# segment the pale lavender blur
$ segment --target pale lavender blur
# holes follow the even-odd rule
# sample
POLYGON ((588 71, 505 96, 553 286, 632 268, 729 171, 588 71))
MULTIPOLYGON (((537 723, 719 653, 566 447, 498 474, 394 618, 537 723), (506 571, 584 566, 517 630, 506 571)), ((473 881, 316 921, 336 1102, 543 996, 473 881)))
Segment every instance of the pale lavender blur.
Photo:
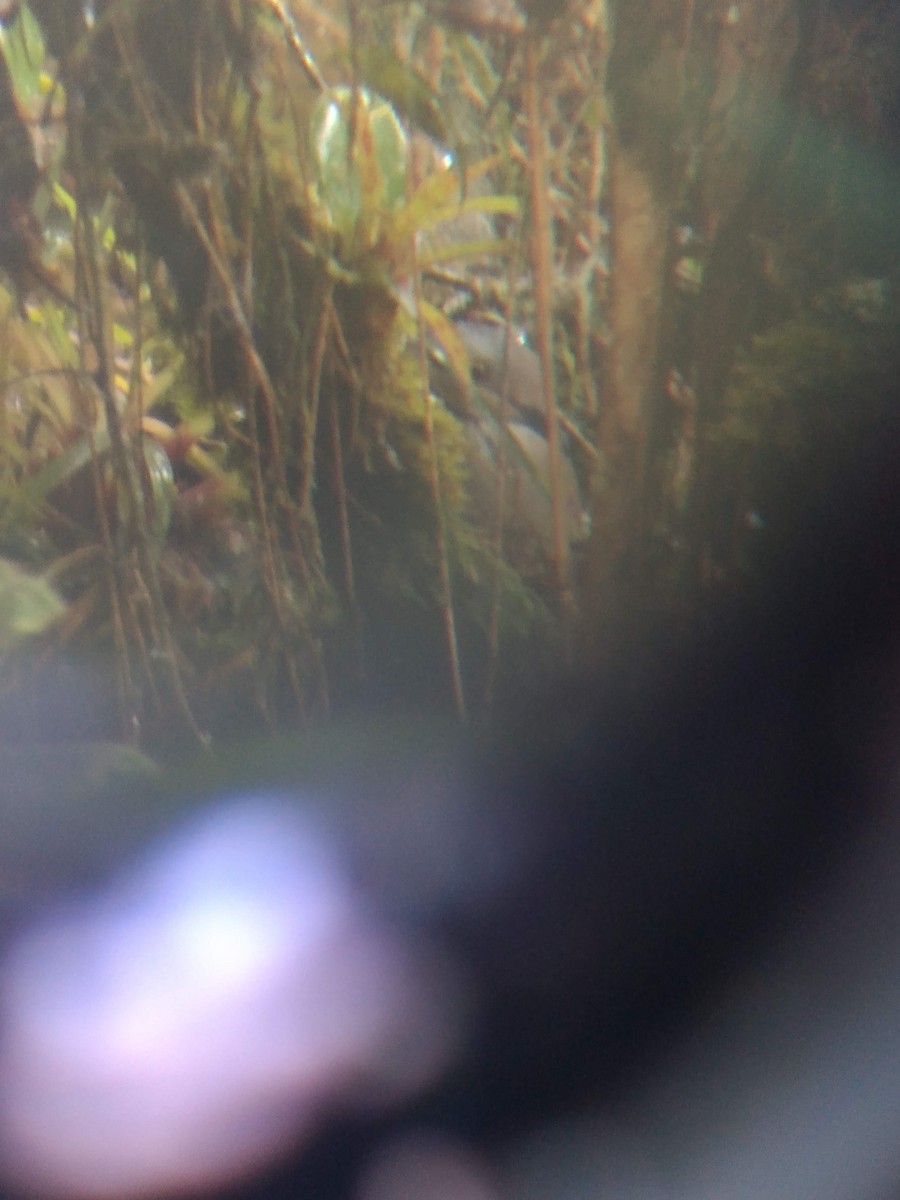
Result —
POLYGON ((384 926, 350 884, 330 838, 292 806, 267 799, 248 799, 218 806, 150 851, 101 895, 87 897, 38 922, 14 943, 0 977, 0 1165, 5 1178, 30 1193, 52 1197, 125 1197, 203 1189, 234 1179, 303 1140, 332 1110, 397 1099, 425 1085, 440 1071, 459 1034, 459 1013, 447 963, 422 953, 384 926))

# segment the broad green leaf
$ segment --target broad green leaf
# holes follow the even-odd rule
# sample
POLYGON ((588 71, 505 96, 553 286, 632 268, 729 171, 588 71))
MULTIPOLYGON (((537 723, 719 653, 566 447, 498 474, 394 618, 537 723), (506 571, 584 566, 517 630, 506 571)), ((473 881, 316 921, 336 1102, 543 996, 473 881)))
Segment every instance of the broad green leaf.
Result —
POLYGON ((0 650, 7 650, 27 638, 41 633, 61 617, 66 609, 62 601, 46 580, 27 574, 17 565, 5 559, 0 559, 0 650))
POLYGON ((340 96, 330 93, 319 99, 314 108, 311 120, 311 143, 317 175, 317 191, 333 230, 340 236, 347 237, 357 225, 361 208, 361 187, 358 175, 351 163, 349 129, 346 105, 340 96))
POLYGON ((340 240, 345 252, 370 248, 378 238, 383 220, 405 202, 408 152, 407 138, 393 109, 387 102, 364 89, 357 90, 355 121, 351 109, 355 93, 349 88, 339 86, 320 98, 313 111, 310 128, 318 197, 332 230, 340 240))

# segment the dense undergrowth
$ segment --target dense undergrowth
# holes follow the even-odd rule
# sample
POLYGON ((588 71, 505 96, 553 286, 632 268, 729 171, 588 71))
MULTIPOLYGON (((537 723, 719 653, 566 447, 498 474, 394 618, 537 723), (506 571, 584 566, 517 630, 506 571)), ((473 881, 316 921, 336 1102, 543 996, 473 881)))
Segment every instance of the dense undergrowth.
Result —
MULTIPOLYGON (((522 167, 509 100, 489 126, 503 83, 497 46, 393 11, 358 13, 366 28, 333 27, 324 59, 313 59, 300 26, 278 5, 111 5, 96 5, 90 23, 66 6, 21 4, 3 36, 13 107, 40 146, 40 172, 6 204, 34 205, 27 238, 6 255, 0 539, 4 555, 46 576, 66 602, 66 614, 47 637, 42 657, 87 654, 108 662, 127 728, 193 728, 196 736, 231 724, 281 723, 368 700, 438 702, 489 687, 511 652, 545 661, 556 652, 560 616, 545 546, 523 572, 502 551, 503 521, 472 510, 465 428, 484 403, 452 317, 474 311, 523 320, 522 167), (441 86, 451 77, 466 81, 453 121, 440 103, 441 86), (454 380, 455 408, 433 392, 433 372, 454 380), (398 56, 380 57, 369 49, 390 42, 398 56)), ((535 471, 511 438, 505 452, 521 472, 535 471)))
POLYGON ((715 274, 734 270, 727 258, 730 144, 712 145, 747 98, 716 90, 725 45, 700 8, 678 57, 630 61, 631 17, 598 1, 552 13, 505 4, 356 5, 108 0, 93 5, 35 0, 7 6, 0 94, 0 553, 11 569, 3 689, 13 706, 22 688, 52 689, 58 664, 88 663, 111 700, 97 728, 148 744, 313 721, 329 712, 389 705, 450 707, 477 716, 546 671, 577 660, 605 620, 617 636, 607 592, 619 588, 624 609, 695 611, 697 593, 751 574, 787 506, 771 479, 789 477, 812 444, 838 443, 867 395, 882 395, 897 320, 889 273, 835 254, 828 270, 796 234, 783 198, 804 166, 793 142, 782 134, 772 194, 747 217, 741 245, 765 248, 741 286, 757 307, 722 353, 724 382, 704 383, 704 342, 736 292, 715 274), (659 279, 662 318, 640 315, 648 282, 629 272, 628 214, 643 186, 635 162, 658 191, 647 211, 669 240, 659 279), (692 73, 676 128, 634 134, 668 67, 692 73), (639 569, 609 559, 620 533, 639 569), (659 332, 650 364, 634 351, 651 328, 659 332), (787 281, 772 268, 779 251, 793 273, 787 281))

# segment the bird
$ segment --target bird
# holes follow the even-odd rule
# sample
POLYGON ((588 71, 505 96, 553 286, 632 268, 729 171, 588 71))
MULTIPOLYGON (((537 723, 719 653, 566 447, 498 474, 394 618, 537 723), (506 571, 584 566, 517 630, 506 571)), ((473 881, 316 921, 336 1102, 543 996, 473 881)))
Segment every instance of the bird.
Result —
MULTIPOLYGON (((501 510, 497 484, 498 469, 502 462, 505 475, 503 502, 503 527, 512 562, 526 571, 552 562, 555 542, 549 444, 543 435, 524 422, 502 422, 485 414, 480 420, 464 422, 463 431, 468 451, 468 489, 471 508, 477 522, 490 534, 496 531, 501 510)), ((564 535, 571 549, 586 540, 590 526, 589 517, 582 503, 579 483, 571 460, 563 453, 560 457, 560 480, 564 535)))
MULTIPOLYGON (((468 316, 453 323, 468 355, 475 396, 466 402, 458 383, 446 369, 437 373, 437 389, 459 416, 467 451, 469 499, 472 517, 481 528, 492 534, 497 532, 501 509, 497 481, 498 466, 504 464, 503 531, 511 563, 526 575, 537 574, 554 559, 555 545, 550 447, 546 435, 546 421, 540 360, 520 331, 501 322, 468 316)), ((559 482, 564 534, 571 550, 585 541, 590 531, 590 518, 582 499, 579 478, 563 437, 559 453, 559 482)))

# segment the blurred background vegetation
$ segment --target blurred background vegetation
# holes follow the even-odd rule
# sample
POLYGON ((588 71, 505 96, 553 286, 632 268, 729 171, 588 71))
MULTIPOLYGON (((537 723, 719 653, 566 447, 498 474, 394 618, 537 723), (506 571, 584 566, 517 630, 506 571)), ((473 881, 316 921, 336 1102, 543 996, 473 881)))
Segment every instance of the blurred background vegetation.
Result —
POLYGON ((837 505, 831 466, 893 404, 900 333, 897 290, 900 261, 900 13, 876 0, 652 0, 379 2, 313 0, 37 0, 3 4, 0 114, 0 647, 5 739, 114 738, 150 749, 317 723, 329 714, 415 707, 481 718, 537 679, 571 665, 639 664, 767 585, 814 509, 837 505))

